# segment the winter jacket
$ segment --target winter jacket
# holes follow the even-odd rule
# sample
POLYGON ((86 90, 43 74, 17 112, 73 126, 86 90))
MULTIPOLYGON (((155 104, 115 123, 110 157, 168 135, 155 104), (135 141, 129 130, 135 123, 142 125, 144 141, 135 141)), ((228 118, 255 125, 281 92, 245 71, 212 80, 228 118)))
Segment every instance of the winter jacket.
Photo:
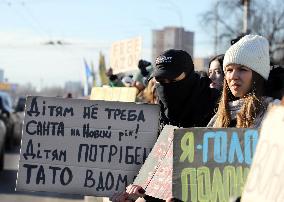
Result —
POLYGON ((220 94, 218 90, 210 88, 209 87, 211 80, 207 77, 202 77, 198 74, 196 72, 192 71, 186 78, 180 81, 168 83, 158 83, 156 87, 157 94, 159 99, 159 103, 161 107, 161 124, 164 125, 168 124, 180 127, 205 127, 214 114, 214 110, 216 107, 218 99, 220 94))

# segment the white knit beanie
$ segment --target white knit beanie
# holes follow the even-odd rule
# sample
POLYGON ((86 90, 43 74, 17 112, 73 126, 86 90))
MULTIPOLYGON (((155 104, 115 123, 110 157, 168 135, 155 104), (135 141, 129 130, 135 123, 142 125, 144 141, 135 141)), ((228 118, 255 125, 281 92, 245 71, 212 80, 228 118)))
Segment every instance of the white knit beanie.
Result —
POLYGON ((231 46, 226 52, 224 58, 223 65, 223 69, 225 73, 225 67, 230 64, 238 64, 243 65, 247 67, 261 75, 261 76, 267 80, 270 72, 270 67, 269 48, 269 44, 267 39, 261 36, 257 35, 247 35, 243 37, 242 37, 239 41, 231 46))

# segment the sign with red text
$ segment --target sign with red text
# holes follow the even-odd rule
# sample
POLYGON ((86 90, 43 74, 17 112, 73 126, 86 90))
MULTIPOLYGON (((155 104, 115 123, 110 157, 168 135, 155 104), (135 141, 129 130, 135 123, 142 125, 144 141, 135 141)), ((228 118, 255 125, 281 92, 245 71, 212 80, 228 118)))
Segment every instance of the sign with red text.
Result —
POLYGON ((258 144, 256 150, 251 169, 249 173, 248 178, 242 197, 242 202, 255 202, 253 201, 262 202, 277 202, 284 201, 284 133, 284 106, 272 106, 268 112, 262 124, 260 132, 260 139, 258 144))
POLYGON ((110 66, 113 70, 113 73, 116 74, 121 72, 125 72, 129 71, 138 70, 138 62, 141 58, 142 46, 142 39, 141 37, 137 37, 135 38, 118 41, 112 44, 111 48, 110 57, 110 66))
POLYGON ((154 147, 146 161, 140 170, 138 175, 134 183, 143 187, 148 195, 165 200, 172 197, 185 201, 229 201, 230 196, 240 196, 242 192, 249 170, 254 152, 258 139, 258 131, 253 129, 239 129, 233 128, 223 129, 197 128, 181 129, 171 126, 166 126, 161 133, 154 147))
POLYGON ((44 191, 75 194, 102 196, 110 197, 116 192, 123 191, 127 185, 131 183, 150 152, 157 138, 157 133, 159 125, 159 109, 158 105, 141 104, 118 102, 102 101, 94 101, 74 99, 51 98, 45 97, 27 97, 19 167, 17 183, 17 190, 44 191))
POLYGON ((134 182, 134 184, 140 185, 142 187, 146 190, 146 194, 154 197, 166 200, 168 198, 172 197, 172 180, 173 158, 173 145, 174 129, 178 127, 166 125, 163 129, 149 156, 140 170, 138 175, 134 182))
POLYGON ((188 129, 177 129, 174 134, 173 161, 173 197, 177 198, 183 201, 209 201, 213 202, 224 201, 229 201, 230 197, 236 196, 241 196, 242 191, 245 184, 254 153, 258 140, 258 130, 254 129, 222 128, 190 128, 188 129))

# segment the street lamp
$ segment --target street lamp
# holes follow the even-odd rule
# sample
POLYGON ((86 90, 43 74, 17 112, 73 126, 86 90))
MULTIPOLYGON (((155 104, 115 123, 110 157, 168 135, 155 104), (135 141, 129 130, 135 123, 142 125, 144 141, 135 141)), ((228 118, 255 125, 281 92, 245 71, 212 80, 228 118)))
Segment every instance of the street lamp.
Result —
POLYGON ((243 33, 247 34, 249 31, 249 25, 250 11, 249 6, 250 8, 250 0, 240 0, 242 5, 243 5, 244 9, 243 16, 243 33))
POLYGON ((179 17, 180 26, 178 30, 178 39, 177 44, 178 42, 178 47, 176 48, 181 49, 183 49, 182 42, 182 34, 183 22, 183 18, 182 13, 178 5, 177 5, 171 1, 169 0, 165 1, 160 1, 163 2, 163 6, 166 2, 168 5, 166 8, 171 11, 174 11, 177 15, 178 19, 179 17))
POLYGON ((218 12, 219 0, 216 0, 215 7, 215 24, 214 29, 215 27, 215 32, 214 47, 214 51, 215 55, 217 55, 218 43, 218 17, 219 19, 218 14, 218 12))

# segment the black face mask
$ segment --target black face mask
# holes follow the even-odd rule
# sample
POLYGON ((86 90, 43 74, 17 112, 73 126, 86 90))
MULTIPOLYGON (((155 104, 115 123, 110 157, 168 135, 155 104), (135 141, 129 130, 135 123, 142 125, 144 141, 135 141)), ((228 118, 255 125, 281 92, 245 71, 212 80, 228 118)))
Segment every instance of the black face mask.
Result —
POLYGON ((180 81, 169 83, 158 83, 156 84, 156 88, 157 94, 160 100, 163 104, 165 108, 164 111, 165 115, 170 119, 175 120, 179 120, 183 113, 184 109, 187 99, 188 93, 184 92, 188 90, 189 86, 190 79, 187 77, 186 78, 180 81))

